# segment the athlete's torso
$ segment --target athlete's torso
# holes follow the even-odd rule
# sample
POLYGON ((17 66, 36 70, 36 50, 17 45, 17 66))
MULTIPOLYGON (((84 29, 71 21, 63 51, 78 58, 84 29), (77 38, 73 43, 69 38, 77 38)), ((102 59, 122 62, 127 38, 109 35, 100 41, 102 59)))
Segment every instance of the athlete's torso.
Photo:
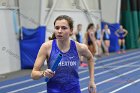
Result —
POLYGON ((124 33, 124 31, 119 29, 118 34, 119 34, 119 38, 124 38, 125 31, 124 33))
POLYGON ((99 28, 96 32, 96 39, 99 40, 101 39, 101 30, 99 28))
POLYGON ((56 38, 55 40, 53 40, 52 44, 52 48, 50 56, 48 62, 48 67, 51 68, 53 66, 54 62, 57 57, 57 56, 60 52, 62 55, 62 59, 58 66, 58 67, 55 73, 54 77, 51 78, 48 83, 47 82, 48 87, 52 87, 51 85, 59 84, 60 86, 62 85, 66 85, 62 87, 64 87, 64 90, 67 90, 74 87, 75 86, 79 86, 79 82, 78 69, 80 60, 79 59, 78 53, 77 51, 75 42, 72 39, 70 42, 70 49, 65 53, 62 52, 58 47, 56 42, 56 38))
POLYGON ((81 32, 78 32, 76 35, 76 40, 80 43, 82 43, 82 37, 81 32))
POLYGON ((104 29, 103 32, 104 32, 103 37, 104 40, 109 40, 110 38, 109 33, 106 31, 110 29, 104 29))

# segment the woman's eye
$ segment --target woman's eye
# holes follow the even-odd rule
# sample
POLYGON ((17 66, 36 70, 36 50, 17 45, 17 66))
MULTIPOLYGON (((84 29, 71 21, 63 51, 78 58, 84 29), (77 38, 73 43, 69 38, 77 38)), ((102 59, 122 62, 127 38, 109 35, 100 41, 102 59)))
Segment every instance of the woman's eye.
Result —
POLYGON ((61 26, 55 26, 55 29, 58 30, 61 28, 63 30, 65 30, 69 28, 65 26, 63 26, 59 27, 61 26))
POLYGON ((61 28, 59 26, 55 26, 55 29, 58 30, 61 28))
POLYGON ((68 27, 64 26, 62 26, 61 29, 64 30, 68 29, 68 27))

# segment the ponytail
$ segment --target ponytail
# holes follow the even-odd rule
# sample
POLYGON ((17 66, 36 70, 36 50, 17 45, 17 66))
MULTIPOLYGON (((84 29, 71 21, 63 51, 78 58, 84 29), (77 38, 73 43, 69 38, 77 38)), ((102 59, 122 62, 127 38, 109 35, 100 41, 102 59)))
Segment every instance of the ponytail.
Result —
POLYGON ((55 34, 54 32, 51 37, 47 38, 50 40, 56 39, 55 34))

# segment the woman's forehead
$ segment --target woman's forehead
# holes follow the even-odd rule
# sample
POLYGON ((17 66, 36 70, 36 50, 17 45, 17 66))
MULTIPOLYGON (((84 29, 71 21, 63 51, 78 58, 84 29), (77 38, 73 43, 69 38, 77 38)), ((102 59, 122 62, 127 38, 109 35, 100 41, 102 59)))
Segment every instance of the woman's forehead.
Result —
POLYGON ((57 20, 55 24, 55 26, 60 25, 68 26, 68 24, 67 20, 63 19, 61 20, 57 20))

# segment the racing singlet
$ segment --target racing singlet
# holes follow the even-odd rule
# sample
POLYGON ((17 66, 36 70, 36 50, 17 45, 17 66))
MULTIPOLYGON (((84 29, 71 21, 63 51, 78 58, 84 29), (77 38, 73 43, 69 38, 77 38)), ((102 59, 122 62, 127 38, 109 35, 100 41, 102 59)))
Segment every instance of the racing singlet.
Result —
POLYGON ((77 35, 76 33, 76 38, 77 42, 82 43, 82 33, 80 32, 79 31, 77 35))
POLYGON ((118 31, 119 37, 119 39, 124 39, 124 34, 126 33, 122 30, 120 30, 118 31))
POLYGON ((58 66, 57 71, 56 69, 54 77, 50 78, 48 82, 47 83, 47 93, 81 93, 79 83, 78 69, 80 60, 79 59, 78 53, 76 47, 75 43, 72 39, 70 42, 70 49, 65 53, 62 52, 58 47, 56 41, 56 39, 54 39, 52 43, 52 48, 49 60, 48 61, 48 67, 51 68, 53 66, 54 62, 54 61, 60 52, 62 54, 62 58, 61 61, 58 66))
POLYGON ((110 37, 106 30, 104 30, 103 40, 104 39, 105 40, 109 40, 110 38, 110 37))
POLYGON ((101 30, 99 28, 96 32, 96 39, 99 40, 101 39, 101 30))

